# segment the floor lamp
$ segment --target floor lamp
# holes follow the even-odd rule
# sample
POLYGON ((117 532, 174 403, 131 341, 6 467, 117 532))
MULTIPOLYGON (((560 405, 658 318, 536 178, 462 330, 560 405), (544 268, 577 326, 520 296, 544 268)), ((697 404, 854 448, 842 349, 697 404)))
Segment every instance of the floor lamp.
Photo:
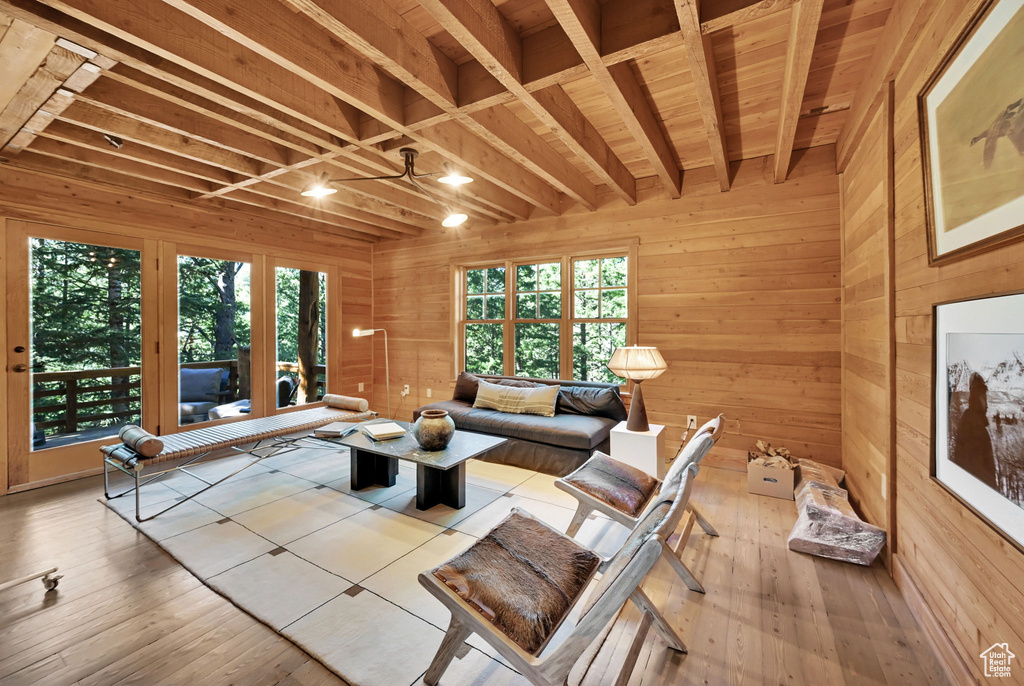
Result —
POLYGON ((390 401, 390 384, 389 361, 388 346, 387 331, 383 328, 363 330, 356 328, 353 332, 353 337, 363 337, 372 336, 378 332, 382 332, 384 336, 386 376, 387 401, 388 413, 388 418, 392 420, 390 401))

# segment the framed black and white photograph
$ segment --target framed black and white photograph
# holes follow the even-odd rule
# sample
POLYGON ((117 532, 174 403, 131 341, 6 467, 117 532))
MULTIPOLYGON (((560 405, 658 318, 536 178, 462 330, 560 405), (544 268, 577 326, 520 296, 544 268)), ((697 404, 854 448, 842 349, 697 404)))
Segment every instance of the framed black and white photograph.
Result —
POLYGON ((934 311, 935 374, 934 379, 934 433, 932 477, 1016 545, 1024 550, 1024 294, 1011 294, 936 305, 934 311))
POLYGON ((1024 236, 1024 112, 1024 0, 993 0, 986 5, 942 62, 919 97, 929 242, 929 260, 934 263, 966 256, 1024 236))

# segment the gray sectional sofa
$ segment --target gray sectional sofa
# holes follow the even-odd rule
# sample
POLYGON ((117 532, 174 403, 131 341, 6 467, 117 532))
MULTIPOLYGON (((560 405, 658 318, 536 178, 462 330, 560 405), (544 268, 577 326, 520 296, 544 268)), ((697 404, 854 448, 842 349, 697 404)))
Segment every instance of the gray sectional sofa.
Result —
POLYGON ((452 400, 440 401, 418 408, 414 413, 414 420, 425 409, 440 409, 448 411, 458 429, 467 431, 504 437, 510 440, 485 454, 483 460, 521 467, 558 476, 565 476, 583 464, 596 449, 608 453, 611 429, 626 418, 627 414, 616 384, 470 374, 463 372, 458 379, 452 400), (535 387, 545 385, 561 386, 554 417, 526 414, 514 414, 472 407, 476 395, 477 379, 504 385, 535 387))

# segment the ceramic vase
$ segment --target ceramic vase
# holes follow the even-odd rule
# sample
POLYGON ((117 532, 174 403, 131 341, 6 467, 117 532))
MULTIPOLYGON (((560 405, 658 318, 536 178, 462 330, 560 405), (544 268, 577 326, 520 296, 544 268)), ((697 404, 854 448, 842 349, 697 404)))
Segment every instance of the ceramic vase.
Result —
POLYGON ((412 427, 413 436, 424 450, 431 451, 437 451, 445 449, 454 436, 455 428, 454 422, 445 410, 432 409, 423 411, 412 427))

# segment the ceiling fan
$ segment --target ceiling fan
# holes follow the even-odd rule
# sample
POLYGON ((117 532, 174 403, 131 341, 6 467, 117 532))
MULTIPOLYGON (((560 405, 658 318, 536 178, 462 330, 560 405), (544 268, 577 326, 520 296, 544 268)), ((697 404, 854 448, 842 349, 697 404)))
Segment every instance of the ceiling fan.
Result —
POLYGON ((464 223, 469 217, 464 213, 456 211, 439 199, 417 180, 437 176, 439 182, 454 186, 459 186, 472 182, 474 179, 448 169, 444 172, 420 173, 415 172, 415 160, 419 154, 416 149, 405 147, 400 149, 399 154, 404 158, 404 169, 402 173, 393 175, 331 179, 327 172, 322 173, 319 178, 304 188, 300 195, 308 197, 322 198, 337 192, 336 183, 358 181, 406 179, 409 183, 432 201, 445 208, 447 214, 441 224, 446 227, 455 227, 464 223))

